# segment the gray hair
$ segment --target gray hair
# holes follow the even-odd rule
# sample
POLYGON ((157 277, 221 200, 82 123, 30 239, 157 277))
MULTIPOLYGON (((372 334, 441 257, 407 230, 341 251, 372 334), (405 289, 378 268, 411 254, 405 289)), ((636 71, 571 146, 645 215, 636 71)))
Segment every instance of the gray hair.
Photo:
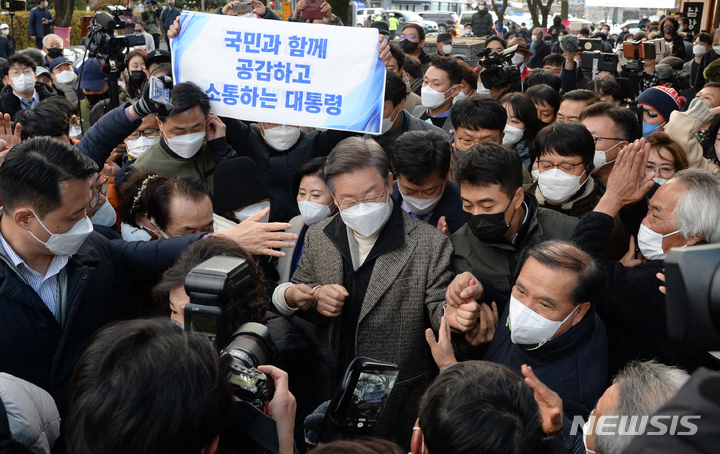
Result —
POLYGON ((324 168, 324 175, 325 183, 331 193, 335 194, 335 189, 333 179, 335 176, 370 167, 375 167, 383 179, 388 179, 390 171, 389 159, 383 149, 378 143, 371 139, 364 139, 360 137, 349 137, 339 142, 333 149, 327 157, 324 168))
MULTIPOLYGON (((617 424, 618 431, 623 433, 632 432, 640 434, 645 432, 649 424, 649 419, 658 409, 671 400, 690 378, 687 372, 679 368, 665 365, 653 360, 631 362, 616 376, 612 383, 616 386, 616 394, 617 406, 605 414, 609 416, 627 417, 626 421, 622 419, 617 424)), ((593 436, 595 443, 595 451, 599 454, 621 454, 625 447, 634 439, 636 435, 621 435, 617 433, 610 435, 599 435, 593 430, 593 436)))
POLYGON ((56 38, 60 40, 62 45, 63 41, 63 40, 59 35, 55 34, 48 34, 43 37, 42 42, 43 46, 47 46, 48 41, 51 39, 56 38))
POLYGON ((704 236, 704 240, 710 243, 720 243, 720 178, 708 171, 692 168, 680 171, 672 179, 679 180, 687 186, 688 190, 678 201, 674 211, 674 216, 677 227, 685 238, 704 236))

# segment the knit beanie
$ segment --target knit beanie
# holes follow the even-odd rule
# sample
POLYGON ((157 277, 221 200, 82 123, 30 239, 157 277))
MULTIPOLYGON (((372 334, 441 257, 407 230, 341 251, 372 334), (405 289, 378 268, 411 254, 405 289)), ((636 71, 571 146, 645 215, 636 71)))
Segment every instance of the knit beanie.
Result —
POLYGON ((669 119, 670 115, 673 111, 682 109, 685 103, 685 98, 681 96, 672 88, 661 86, 656 86, 645 90, 637 98, 638 104, 643 105, 647 105, 655 109, 663 118, 666 123, 669 119))
POLYGON ((271 194, 255 162, 247 157, 240 157, 219 162, 214 173, 214 212, 220 214, 235 210, 258 202, 262 200, 271 198, 271 194))

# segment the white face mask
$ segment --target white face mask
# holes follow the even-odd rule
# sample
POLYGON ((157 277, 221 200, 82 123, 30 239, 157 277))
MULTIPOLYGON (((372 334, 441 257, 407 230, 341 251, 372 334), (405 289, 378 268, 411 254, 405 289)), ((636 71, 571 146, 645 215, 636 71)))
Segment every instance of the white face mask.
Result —
POLYGON ((520 302, 511 295, 509 313, 508 324, 511 330, 511 339, 514 344, 529 345, 536 345, 540 346, 550 340, 562 325, 572 316, 579 305, 577 305, 569 315, 563 321, 552 321, 538 314, 520 302))
POLYGON ((523 54, 517 53, 515 54, 514 54, 511 60, 511 61, 513 65, 518 65, 522 64, 525 60, 525 56, 523 54))
POLYGON ((704 55, 707 51, 707 49, 704 45, 700 44, 697 44, 693 46, 693 53, 696 57, 704 55))
POLYGON ((82 132, 82 128, 79 126, 71 126, 69 129, 69 133, 71 137, 78 139, 82 138, 83 133, 82 132))
POLYGON ((341 218, 347 226, 362 236, 368 237, 373 235, 380 231, 389 218, 391 213, 389 202, 375 202, 373 203, 361 203, 350 208, 340 211, 341 218))
MULTIPOLYGON (((246 220, 252 216, 265 209, 270 207, 270 201, 264 201, 254 204, 250 205, 244 208, 238 212, 235 212, 235 216, 238 222, 242 222, 246 220)), ((263 223, 267 223, 269 219, 269 214, 262 218, 259 222, 263 223)))
POLYGON ((35 78, 33 75, 25 74, 21 74, 11 78, 13 87, 16 92, 24 94, 30 93, 34 91, 35 83, 35 78))
POLYGON ((442 51, 445 55, 449 55, 451 53, 452 49, 452 45, 450 44, 446 44, 442 46, 442 51))
POLYGON ((543 196, 549 201, 553 203, 561 203, 567 200, 577 193, 583 185, 580 182, 582 175, 578 176, 568 174, 557 168, 554 168, 547 171, 540 173, 538 179, 538 185, 543 196))
POLYGON ((401 196, 410 210, 414 213, 418 215, 424 215, 433 211, 439 202, 443 195, 444 191, 444 184, 442 189, 441 194, 436 197, 427 199, 422 199, 409 196, 405 195, 400 189, 401 196))
POLYGON ((173 152, 182 158, 189 159, 196 155, 200 150, 205 139, 205 131, 181 135, 170 138, 166 138, 167 145, 173 152))
POLYGON ((435 90, 429 86, 426 86, 421 88, 421 97, 422 105, 427 108, 431 109, 435 109, 441 105, 446 101, 445 94, 454 88, 454 85, 444 92, 439 92, 435 90))
POLYGON ((664 260, 666 255, 662 246, 664 238, 681 232, 678 230, 665 235, 655 232, 641 223, 638 233, 637 240, 638 246, 643 256, 649 260, 664 260))
POLYGON ((121 81, 118 81, 118 84, 121 88, 126 89, 126 83, 121 81))
POLYGON ((79 249, 87 237, 93 232, 93 228, 91 220, 86 216, 78 221, 69 231, 61 234, 53 233, 48 230, 37 215, 31 210, 42 227, 51 235, 47 242, 40 241, 33 233, 29 231, 30 235, 47 248, 49 252, 55 255, 74 255, 79 249))
POLYGON ((483 5, 479 5, 478 8, 479 11, 483 11, 487 8, 483 5))
POLYGON ((603 167, 616 161, 614 160, 608 162, 606 153, 612 150, 620 144, 620 141, 614 146, 606 150, 595 150, 595 154, 593 159, 593 163, 594 167, 591 173, 592 175, 598 171, 603 167))
POLYGON ((507 123, 504 129, 503 145, 512 145, 510 146, 517 144, 521 140, 524 133, 524 130, 513 126, 507 123))
POLYGON ((720 45, 716 45, 718 46, 713 46, 712 48, 715 53, 719 55, 720 55, 720 45))
POLYGON ((532 35, 531 37, 531 41, 533 42, 537 42, 538 40, 538 39, 537 35, 532 35))
POLYGON ((532 170, 531 171, 531 175, 534 181, 537 181, 539 177, 539 173, 540 174, 538 169, 534 169, 532 170))
POLYGON ((478 82, 478 87, 476 91, 478 94, 485 95, 490 95, 490 89, 485 88, 481 81, 478 82))
POLYGON ((130 225, 125 223, 121 223, 121 235, 123 240, 128 242, 141 241, 152 241, 152 236, 142 228, 136 227, 130 225))
POLYGON ((654 177, 653 180, 656 183, 660 185, 662 185, 668 181, 668 179, 666 179, 658 177, 654 177))
POLYGON ((303 221, 307 225, 313 225, 327 218, 331 215, 331 211, 330 206, 308 201, 299 201, 298 205, 303 221))
POLYGON ((151 137, 140 136, 139 138, 126 140, 126 145, 129 156, 135 159, 139 158, 148 148, 155 144, 159 142, 161 136, 151 137))
POLYGON ((397 115, 393 120, 393 115, 397 109, 397 105, 388 118, 383 118, 382 120, 381 131, 381 135, 386 133, 391 130, 395 120, 397 120, 397 115))
POLYGON ((270 147, 278 151, 284 151, 290 148, 297 143, 301 133, 300 128, 286 125, 280 125, 272 128, 263 129, 263 135, 266 142, 270 147))
POLYGON ((472 30, 468 28, 464 30, 466 36, 471 36, 472 34, 472 30))
POLYGON ((461 91, 454 99, 453 97, 453 105, 457 104, 456 103, 465 99, 469 96, 465 94, 465 93, 461 91))
POLYGON ((74 71, 70 70, 66 70, 56 75, 56 79, 58 83, 64 84, 68 84, 72 83, 75 79, 75 75, 74 71))
POLYGON ((117 219, 115 210, 108 200, 100 207, 100 209, 92 216, 91 220, 92 224, 97 225, 108 227, 115 225, 117 219))
POLYGON ((3 29, 2 32, 3 35, 5 36, 9 35, 9 29, 3 29))

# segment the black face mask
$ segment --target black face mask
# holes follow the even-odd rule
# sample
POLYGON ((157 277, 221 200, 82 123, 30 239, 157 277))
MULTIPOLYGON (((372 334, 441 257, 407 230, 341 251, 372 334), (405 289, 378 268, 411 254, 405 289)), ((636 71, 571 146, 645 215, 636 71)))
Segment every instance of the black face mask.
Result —
POLYGON ((146 74, 142 70, 139 70, 135 71, 131 71, 131 77, 133 81, 136 85, 142 85, 142 84, 146 79, 146 74))
POLYGON ((548 123, 541 121, 539 121, 541 128, 539 129, 542 129, 552 124, 553 123, 548 123))
POLYGON ((492 242, 500 240, 508 231, 510 226, 505 221, 505 213, 512 203, 512 199, 504 211, 499 213, 474 215, 468 212, 464 211, 464 216, 465 220, 473 234, 482 242, 492 242))
POLYGON ((48 56, 53 59, 61 57, 63 54, 63 49, 61 48, 49 48, 47 52, 48 56))
POLYGON ((419 43, 415 43, 406 39, 401 41, 401 47, 403 51, 407 54, 408 53, 412 53, 416 51, 419 43))
POLYGON ((103 94, 85 94, 85 96, 88 100, 91 106, 93 106, 102 101, 105 99, 105 93, 101 93, 103 94))

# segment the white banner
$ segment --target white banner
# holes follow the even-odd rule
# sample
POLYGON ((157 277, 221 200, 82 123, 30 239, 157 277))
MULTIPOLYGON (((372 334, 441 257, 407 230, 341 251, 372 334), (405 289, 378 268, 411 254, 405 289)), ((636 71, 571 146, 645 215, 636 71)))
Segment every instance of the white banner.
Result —
POLYGON ((672 9, 676 8, 675 4, 675 0, 635 0, 630 3, 626 0, 585 0, 585 7, 611 7, 630 8, 637 9, 635 8, 654 9, 672 9))
POLYGON ((379 58, 378 29, 347 27, 266 20, 183 11, 180 18, 181 33, 171 41, 174 83, 195 82, 210 96, 213 114, 244 120, 380 134, 383 113, 385 78, 385 66, 379 58))

